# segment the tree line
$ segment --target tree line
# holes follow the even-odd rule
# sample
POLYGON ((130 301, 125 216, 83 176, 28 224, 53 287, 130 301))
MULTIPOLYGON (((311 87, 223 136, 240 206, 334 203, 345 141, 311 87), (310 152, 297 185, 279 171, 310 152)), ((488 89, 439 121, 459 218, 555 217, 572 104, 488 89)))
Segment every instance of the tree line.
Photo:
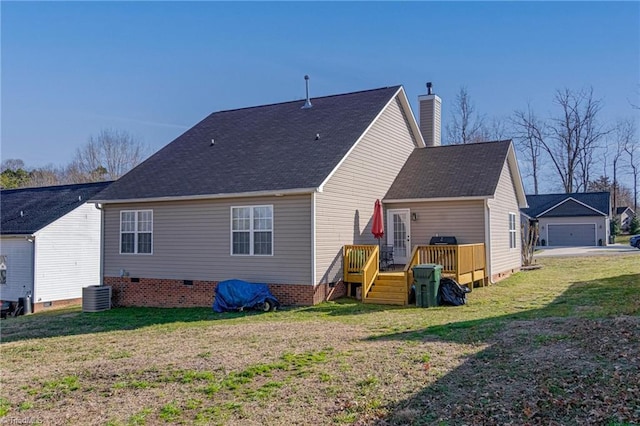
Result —
MULTIPOLYGON (((613 124, 601 123, 602 100, 595 97, 593 88, 577 90, 563 89, 556 91, 551 103, 555 110, 544 118, 529 105, 524 109, 514 111, 512 115, 504 119, 488 119, 477 112, 465 87, 461 87, 454 101, 451 118, 446 128, 446 144, 471 143, 509 138, 514 140, 524 177, 530 181, 534 194, 542 193, 541 182, 544 176, 551 176, 554 182, 558 182, 557 191, 566 193, 581 192, 608 191, 612 194, 613 207, 630 206, 636 213, 638 206, 638 189, 640 174, 640 147, 636 124, 631 118, 624 118, 613 124), (631 183, 630 187, 623 185, 620 179, 626 176, 631 183)), ((631 111, 640 109, 635 105, 630 105, 631 111)))
POLYGON ((110 129, 103 129, 96 135, 90 136, 86 144, 76 150, 74 157, 66 166, 58 167, 52 165, 36 168, 28 168, 21 159, 7 159, 1 163, 0 183, 1 188, 6 189, 83 183, 116 180, 144 160, 148 154, 149 150, 143 143, 125 131, 110 129))
MULTIPOLYGON (((545 173, 560 185, 556 189, 567 193, 575 192, 608 191, 612 193, 613 206, 631 206, 637 213, 638 189, 640 174, 640 146, 635 122, 628 118, 609 125, 601 123, 600 116, 604 103, 595 97, 593 89, 572 90, 568 89, 557 90, 552 100, 555 111, 544 118, 529 105, 524 110, 516 110, 510 117, 502 119, 490 119, 478 113, 465 87, 461 87, 453 102, 452 115, 445 129, 445 144, 462 144, 514 138, 524 177, 531 182, 534 195, 542 192, 541 181, 545 173), (625 175, 631 183, 631 188, 621 184, 620 180, 625 175)), ((48 166, 28 169, 21 159, 7 159, 1 165, 1 187, 6 189, 30 186, 41 186, 115 180, 140 163, 149 153, 148 148, 125 131, 106 129, 91 137, 85 145, 77 149, 71 162, 63 167, 48 166)), ((630 104, 630 110, 639 110, 638 106, 630 104)))

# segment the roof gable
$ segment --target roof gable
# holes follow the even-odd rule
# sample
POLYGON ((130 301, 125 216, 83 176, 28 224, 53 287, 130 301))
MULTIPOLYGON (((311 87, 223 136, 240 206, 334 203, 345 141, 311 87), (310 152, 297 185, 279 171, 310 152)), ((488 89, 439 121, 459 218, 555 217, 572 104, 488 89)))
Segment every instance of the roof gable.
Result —
POLYGON ((624 207, 617 207, 616 210, 616 214, 618 215, 625 214, 633 215, 634 213, 634 212, 631 208, 627 206, 622 206, 624 207))
POLYGON ((236 194, 276 193, 300 190, 310 192, 319 188, 388 104, 399 92, 404 96, 401 86, 391 87, 312 99, 313 108, 302 109, 303 100, 213 113, 121 178, 100 195, 100 202, 190 197, 232 196, 236 194))
POLYGON ((548 217, 550 211, 570 200, 574 202, 551 214, 558 217, 562 210, 566 208, 568 216, 576 216, 577 210, 572 210, 571 206, 576 207, 576 204, 580 204, 584 207, 588 207, 589 211, 583 210, 588 215, 608 216, 610 209, 610 192, 594 192, 590 193, 569 193, 549 194, 527 195, 527 201, 530 207, 521 211, 530 217, 535 218, 544 214, 548 217))
MULTIPOLYGON (((522 186, 517 165, 510 164, 515 161, 510 140, 459 145, 449 145, 416 149, 408 159, 384 198, 385 201, 398 200, 417 200, 470 197, 485 198, 492 197, 495 193, 505 162, 509 161, 514 177, 516 189, 522 186), (514 160, 509 160, 512 155, 514 160)), ((525 206, 524 192, 521 188, 519 199, 521 204, 525 206)))
POLYGON ((100 182, 96 183, 27 188, 0 191, 1 235, 15 234, 32 234, 48 225, 83 204, 109 186, 113 182, 100 182))
POLYGON ((602 216, 606 214, 570 197, 569 197, 558 204, 539 214, 538 217, 565 217, 588 216, 602 216))

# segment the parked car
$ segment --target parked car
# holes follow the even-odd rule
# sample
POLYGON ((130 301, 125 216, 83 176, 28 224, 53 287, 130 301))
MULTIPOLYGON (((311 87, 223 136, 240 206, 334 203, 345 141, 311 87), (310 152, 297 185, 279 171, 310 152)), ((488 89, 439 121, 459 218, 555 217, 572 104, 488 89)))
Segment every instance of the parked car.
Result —
POLYGON ((640 249, 640 235, 635 235, 630 238, 630 245, 639 249, 640 249))

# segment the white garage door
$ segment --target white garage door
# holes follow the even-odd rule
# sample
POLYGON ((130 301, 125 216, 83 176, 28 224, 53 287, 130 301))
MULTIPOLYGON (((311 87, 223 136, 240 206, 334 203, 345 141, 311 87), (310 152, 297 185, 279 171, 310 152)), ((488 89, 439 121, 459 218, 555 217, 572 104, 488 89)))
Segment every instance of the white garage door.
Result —
POLYGON ((565 224, 554 225, 550 224, 548 228, 549 237, 548 246, 596 246, 596 241, 595 224, 573 224, 569 225, 565 224))

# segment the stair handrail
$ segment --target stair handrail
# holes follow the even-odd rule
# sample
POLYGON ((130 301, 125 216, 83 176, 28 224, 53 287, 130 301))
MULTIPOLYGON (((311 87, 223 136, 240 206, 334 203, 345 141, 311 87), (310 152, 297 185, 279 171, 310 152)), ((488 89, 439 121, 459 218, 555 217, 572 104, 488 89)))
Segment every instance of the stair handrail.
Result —
POLYGON ((375 245, 375 247, 362 268, 362 300, 365 300, 369 291, 373 285, 377 276, 379 272, 379 247, 375 245))
POLYGON ((414 280, 413 273, 413 267, 419 263, 419 246, 414 246, 409 262, 405 265, 404 272, 406 286, 405 297, 405 305, 408 304, 410 291, 411 291, 411 286, 414 280))

